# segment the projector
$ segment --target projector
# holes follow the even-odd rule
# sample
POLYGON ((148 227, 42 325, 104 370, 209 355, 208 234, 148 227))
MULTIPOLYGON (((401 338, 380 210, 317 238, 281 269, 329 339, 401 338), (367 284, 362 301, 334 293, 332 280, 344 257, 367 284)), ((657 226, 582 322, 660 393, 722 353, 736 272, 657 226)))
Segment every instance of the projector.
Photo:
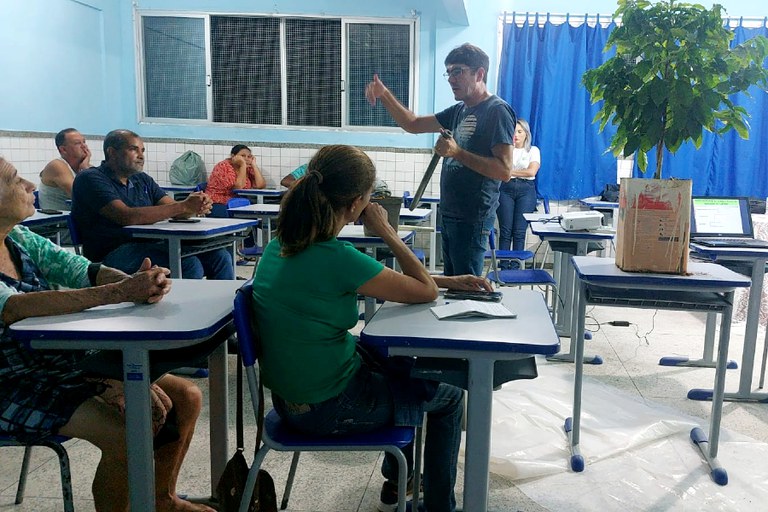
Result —
POLYGON ((566 212, 561 215, 560 224, 562 228, 566 231, 593 230, 603 227, 603 214, 600 212, 591 210, 589 211, 582 211, 566 212))

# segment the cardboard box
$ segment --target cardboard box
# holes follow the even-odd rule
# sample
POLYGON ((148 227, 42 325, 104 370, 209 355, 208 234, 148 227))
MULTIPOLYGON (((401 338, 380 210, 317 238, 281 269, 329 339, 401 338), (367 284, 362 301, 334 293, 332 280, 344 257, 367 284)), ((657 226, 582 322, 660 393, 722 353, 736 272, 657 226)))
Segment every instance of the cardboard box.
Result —
POLYGON ((687 273, 689 248, 692 184, 691 180, 668 180, 633 178, 621 178, 616 243, 616 265, 624 271, 681 274, 687 273))

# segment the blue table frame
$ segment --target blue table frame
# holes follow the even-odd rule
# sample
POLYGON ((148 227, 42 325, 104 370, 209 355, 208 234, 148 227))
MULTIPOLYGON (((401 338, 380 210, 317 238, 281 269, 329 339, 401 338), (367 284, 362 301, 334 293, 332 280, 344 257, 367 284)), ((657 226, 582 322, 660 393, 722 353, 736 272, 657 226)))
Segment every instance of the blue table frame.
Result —
POLYGON ((228 212, 231 217, 249 219, 259 219, 261 226, 261 230, 259 234, 258 244, 264 246, 271 240, 272 227, 272 219, 277 219, 280 209, 280 204, 271 204, 257 203, 241 207, 229 208, 228 212))
MULTIPOLYGON (((688 268, 689 275, 680 275, 624 272, 617 267, 612 259, 573 256, 571 260, 577 276, 579 287, 574 306, 574 329, 578 332, 584 329, 586 308, 587 304, 610 306, 709 312, 721 314, 719 349, 715 375, 709 439, 698 426, 691 430, 691 437, 710 467, 712 479, 721 486, 727 484, 727 472, 718 463, 717 456, 724 390, 726 366, 730 334, 734 289, 741 287, 749 287, 750 280, 722 266, 711 263, 690 262, 688 268)), ((572 339, 572 344, 576 345, 573 416, 566 419, 564 428, 568 437, 571 455, 570 464, 573 471, 583 471, 585 462, 580 451, 580 427, 582 392, 584 339, 577 337, 572 339)))
POLYGON ((503 303, 518 315, 516 319, 485 319, 475 318, 436 320, 429 307, 445 303, 442 296, 432 303, 407 305, 386 302, 361 332, 361 340, 384 348, 388 355, 416 356, 418 361, 436 361, 436 365, 425 374, 431 379, 456 383, 454 379, 445 379, 440 370, 442 364, 451 367, 449 359, 466 361, 463 378, 467 392, 467 411, 463 511, 482 512, 487 510, 492 404, 493 388, 508 380, 536 377, 534 354, 554 354, 559 350, 560 344, 542 294, 536 291, 504 289, 503 303), (504 363, 509 361, 526 362, 523 373, 504 373, 504 363))
MULTIPOLYGON (((612 241, 615 233, 607 231, 565 231, 558 222, 543 222, 542 219, 551 219, 553 215, 525 214, 526 220, 537 219, 529 222, 532 233, 547 242, 564 242, 575 248, 576 255, 582 256, 587 254, 588 242, 595 242, 612 241)), ((573 308, 575 289, 575 277, 573 271, 573 267, 564 260, 568 255, 553 249, 555 256, 554 276, 558 284, 558 296, 556 302, 556 325, 559 335, 574 339, 571 320, 573 308)), ((550 360, 573 362, 575 357, 573 340, 568 352, 550 357, 550 360)), ((596 355, 585 356, 585 362, 589 364, 602 364, 602 358, 596 355)), ((575 337, 584 337, 583 333, 575 337)), ((584 333, 583 329, 575 332, 584 333)))
POLYGON ((257 204, 264 204, 264 197, 280 197, 288 189, 277 189, 266 188, 262 189, 234 189, 232 192, 239 196, 248 198, 250 199, 255 197, 257 204))
MULTIPOLYGON (((365 235, 364 230, 362 225, 345 225, 342 230, 336 238, 341 241, 346 241, 352 244, 357 248, 372 252, 376 249, 388 249, 387 244, 379 237, 365 235)), ((365 301, 364 319, 366 323, 372 318, 376 308, 376 299, 366 296, 365 301)), ((415 231, 399 230, 398 235, 405 244, 411 243, 415 235, 415 231)))
MULTIPOLYGON (((149 398, 150 372, 149 352, 193 346, 208 340, 231 322, 234 294, 241 284, 237 281, 174 280, 172 290, 160 303, 153 305, 125 303, 94 308, 76 314, 29 318, 15 323, 8 327, 13 337, 26 341, 35 349, 81 350, 86 349, 120 350, 123 355, 123 379, 125 384, 127 445, 130 509, 137 511, 155 511, 154 464, 149 398)), ((211 465, 211 484, 212 496, 230 454, 228 449, 227 352, 226 344, 222 344, 209 358, 210 377, 211 465)))
MULTIPOLYGON (((695 243, 690 246, 693 251, 700 255, 710 258, 714 261, 731 261, 747 263, 751 269, 751 285, 747 311, 743 350, 738 391, 734 393, 725 393, 725 400, 732 401, 768 402, 768 393, 752 393, 752 383, 761 304, 766 261, 768 261, 768 249, 750 248, 719 248, 703 246, 695 243)), ((676 366, 709 366, 712 358, 714 340, 714 336, 706 341, 702 360, 685 361, 669 358, 664 363, 674 362, 676 366)), ((692 389, 687 396, 692 399, 703 400, 711 399, 712 390, 692 389)), ((735 367, 735 362, 729 362, 731 368, 735 367)), ((760 388, 763 383, 764 373, 761 377, 760 388)))
POLYGON ((578 200, 580 204, 590 209, 610 214, 611 220, 611 224, 615 229, 617 220, 617 211, 619 207, 619 203, 600 200, 598 196, 594 196, 578 200))
POLYGON ((169 264, 172 278, 181 278, 181 262, 182 256, 189 256, 224 247, 232 247, 234 262, 237 240, 236 234, 246 231, 257 223, 257 221, 244 219, 227 219, 204 217, 195 223, 173 223, 168 220, 146 225, 130 225, 123 228, 134 237, 167 240, 169 253, 169 264), (206 242, 197 247, 186 247, 182 255, 182 241, 189 241, 206 242))
MULTIPOLYGON (((280 204, 252 204, 244 206, 227 209, 230 216, 237 218, 258 219, 262 221, 263 237, 266 243, 271 240, 271 230, 272 220, 278 217, 280 210, 280 204)), ((432 210, 428 209, 418 209, 411 211, 406 208, 401 208, 400 215, 400 219, 404 222, 422 223, 431 217, 432 210)))
POLYGON ((163 184, 159 184, 160 188, 167 192, 174 200, 181 200, 196 190, 198 186, 163 184))
POLYGON ((61 241, 60 234, 63 230, 68 230, 68 219, 70 212, 66 211, 56 214, 45 214, 37 211, 32 215, 19 223, 35 232, 45 236, 48 229, 55 230, 55 241, 59 246, 61 241))
POLYGON ((429 255, 429 267, 430 272, 436 272, 437 250, 437 231, 438 227, 437 223, 438 215, 438 210, 440 202, 440 198, 435 196, 423 196, 419 202, 419 204, 427 204, 432 212, 430 219, 430 226, 433 230, 430 232, 429 255))

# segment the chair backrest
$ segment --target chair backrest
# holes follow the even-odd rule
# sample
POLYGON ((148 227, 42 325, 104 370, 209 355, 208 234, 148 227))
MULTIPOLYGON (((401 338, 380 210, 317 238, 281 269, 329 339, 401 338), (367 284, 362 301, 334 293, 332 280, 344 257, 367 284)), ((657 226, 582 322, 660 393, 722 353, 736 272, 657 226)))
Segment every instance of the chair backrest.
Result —
POLYGON ((33 192, 34 198, 34 205, 35 209, 39 209, 40 208, 39 197, 39 192, 38 190, 34 190, 33 192))
POLYGON ((72 215, 71 214, 67 216, 67 224, 70 236, 71 242, 75 250, 76 254, 81 254, 81 249, 82 243, 77 226, 72 215))
POLYGON ((404 207, 409 208, 411 204, 412 200, 412 198, 409 191, 405 190, 402 197, 403 199, 403 205, 404 207))
POLYGON ((227 209, 232 208, 247 206, 251 204, 248 198, 237 197, 228 200, 226 204, 227 209))
POLYGON ((198 184, 195 186, 195 192, 205 192, 207 186, 207 182, 203 182, 198 184))
POLYGON ((242 357, 244 366, 252 366, 256 363, 258 346, 258 334, 255 329, 252 304, 253 279, 247 281, 240 287, 235 295, 233 317, 238 339, 238 345, 240 353, 242 357))

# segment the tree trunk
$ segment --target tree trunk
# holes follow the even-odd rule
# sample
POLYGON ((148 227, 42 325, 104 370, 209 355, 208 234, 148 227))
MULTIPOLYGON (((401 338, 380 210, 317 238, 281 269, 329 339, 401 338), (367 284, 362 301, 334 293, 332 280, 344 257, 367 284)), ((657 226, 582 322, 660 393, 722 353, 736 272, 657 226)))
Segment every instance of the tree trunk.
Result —
POLYGON ((661 179, 661 172, 663 160, 663 138, 657 143, 656 152, 656 169, 654 175, 654 179, 661 179))

